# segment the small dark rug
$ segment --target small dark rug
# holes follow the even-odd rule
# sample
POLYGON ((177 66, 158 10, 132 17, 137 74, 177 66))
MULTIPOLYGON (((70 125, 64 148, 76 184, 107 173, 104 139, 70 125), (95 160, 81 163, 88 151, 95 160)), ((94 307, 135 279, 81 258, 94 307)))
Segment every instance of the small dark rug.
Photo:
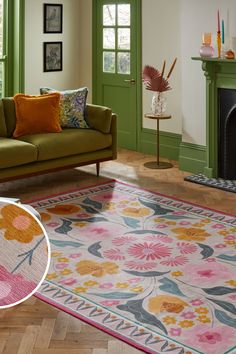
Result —
POLYGON ((226 180, 219 178, 209 178, 201 174, 195 174, 197 175, 193 175, 185 177, 184 180, 191 182, 200 184, 220 189, 231 192, 236 193, 236 180, 226 180))

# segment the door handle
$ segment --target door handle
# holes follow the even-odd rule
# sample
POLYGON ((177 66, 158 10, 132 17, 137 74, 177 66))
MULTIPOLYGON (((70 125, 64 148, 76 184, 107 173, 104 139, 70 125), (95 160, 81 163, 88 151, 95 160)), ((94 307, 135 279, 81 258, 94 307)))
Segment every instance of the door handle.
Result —
POLYGON ((137 82, 136 81, 135 79, 128 79, 124 80, 124 82, 129 83, 133 85, 137 82))

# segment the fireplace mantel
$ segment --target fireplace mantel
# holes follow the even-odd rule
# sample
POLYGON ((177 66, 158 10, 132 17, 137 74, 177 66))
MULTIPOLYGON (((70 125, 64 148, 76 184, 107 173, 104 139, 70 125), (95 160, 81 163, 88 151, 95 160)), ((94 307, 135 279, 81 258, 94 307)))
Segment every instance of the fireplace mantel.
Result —
POLYGON ((218 177, 218 89, 221 88, 232 89, 236 89, 236 59, 229 60, 225 59, 212 58, 192 57, 193 60, 197 60, 202 61, 202 69, 204 72, 206 79, 206 165, 204 169, 204 174, 208 177, 218 177))

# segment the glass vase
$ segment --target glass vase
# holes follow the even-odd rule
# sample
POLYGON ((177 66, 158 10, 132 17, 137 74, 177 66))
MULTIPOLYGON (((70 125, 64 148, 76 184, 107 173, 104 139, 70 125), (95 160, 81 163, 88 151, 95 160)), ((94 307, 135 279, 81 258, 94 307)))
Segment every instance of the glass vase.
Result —
POLYGON ((163 92, 155 92, 152 98, 151 108, 152 114, 157 115, 162 115, 165 113, 166 109, 166 100, 165 93, 163 92))

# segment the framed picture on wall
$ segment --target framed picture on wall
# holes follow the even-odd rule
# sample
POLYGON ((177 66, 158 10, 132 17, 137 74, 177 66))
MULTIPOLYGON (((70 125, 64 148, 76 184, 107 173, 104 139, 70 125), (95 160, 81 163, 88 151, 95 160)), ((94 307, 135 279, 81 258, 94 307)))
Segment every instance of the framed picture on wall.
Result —
POLYGON ((44 33, 62 33, 63 13, 63 5, 61 4, 44 4, 44 33))
POLYGON ((62 46, 62 42, 44 42, 44 62, 44 69, 43 67, 44 72, 58 71, 62 71, 62 63, 63 59, 62 46))

